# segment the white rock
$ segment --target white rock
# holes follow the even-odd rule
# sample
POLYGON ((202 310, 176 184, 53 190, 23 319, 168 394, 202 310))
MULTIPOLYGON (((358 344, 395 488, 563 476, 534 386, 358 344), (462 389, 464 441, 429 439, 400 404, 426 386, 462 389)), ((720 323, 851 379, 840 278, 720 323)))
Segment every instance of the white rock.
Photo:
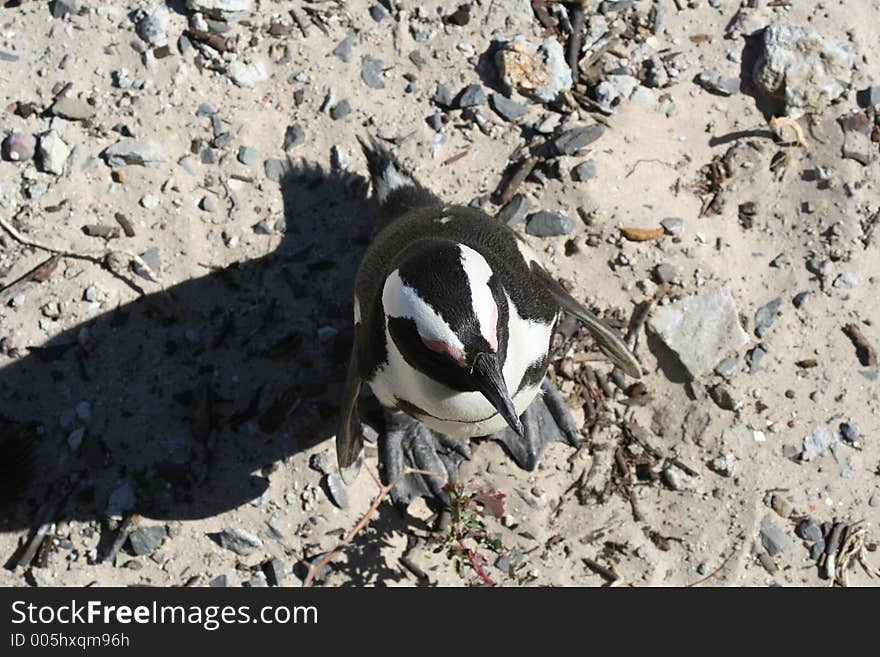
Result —
POLYGON ((50 130, 40 136, 37 148, 37 152, 43 171, 57 175, 63 174, 66 163, 71 151, 70 147, 64 142, 55 130, 50 130))
POLYGON ((207 14, 215 18, 225 20, 234 20, 243 16, 252 11, 253 0, 187 0, 186 7, 189 9, 207 14))
POLYGON ((237 60, 228 65, 227 72, 230 78, 237 86, 248 88, 253 88, 257 83, 262 82, 268 79, 268 74, 261 62, 245 63, 240 60, 237 60))

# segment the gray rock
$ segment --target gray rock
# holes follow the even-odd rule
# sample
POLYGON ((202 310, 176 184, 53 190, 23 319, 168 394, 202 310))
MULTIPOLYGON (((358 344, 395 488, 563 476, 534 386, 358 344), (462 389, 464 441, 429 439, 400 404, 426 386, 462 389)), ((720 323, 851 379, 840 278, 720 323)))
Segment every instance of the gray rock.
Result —
POLYGON ((768 352, 762 345, 758 345, 748 352, 747 357, 749 365, 749 373, 754 374, 762 369, 761 362, 768 352))
POLYGON ((566 62, 561 44, 554 38, 548 38, 541 45, 536 45, 526 40, 524 36, 518 35, 513 40, 502 45, 496 53, 495 61, 499 78, 509 94, 515 91, 544 103, 552 102, 562 91, 572 89, 572 74, 566 62))
POLYGON ((820 541, 824 538, 821 529, 818 525, 812 518, 808 517, 800 522, 797 526, 795 530, 796 535, 805 541, 814 542, 820 541))
POLYGON ((782 530, 776 525, 772 516, 764 516, 761 522, 760 530, 761 542, 764 548, 771 557, 778 555, 788 548, 791 542, 789 535, 782 530))
POLYGON ((238 161, 243 164, 248 166, 257 161, 260 152, 254 148, 246 146, 240 146, 237 156, 238 161))
POLYGON ((245 88, 253 88, 259 83, 268 80, 268 74, 264 66, 261 62, 247 62, 237 59, 228 65, 227 70, 227 74, 236 85, 245 88))
POLYGON ((698 479, 690 475, 675 465, 671 465, 662 471, 663 481, 673 490, 680 491, 696 491, 698 487, 698 479))
POLYGON ((792 301, 793 305, 797 308, 801 308, 806 301, 810 294, 807 290, 799 293, 794 296, 792 301))
POLYGON ((734 357, 721 361, 714 369, 715 373, 727 379, 731 376, 736 369, 738 364, 738 358, 734 357))
POLYGON ((819 114, 833 101, 842 96, 849 89, 852 73, 853 55, 848 44, 837 42, 805 27, 776 23, 768 26, 763 35, 763 51, 756 62, 753 76, 756 86, 762 93, 780 98, 784 101, 786 114, 795 118, 807 113, 819 114))
POLYGON ((386 10, 382 6, 378 5, 371 5, 368 10, 371 17, 376 23, 380 22, 386 18, 388 14, 386 10))
POLYGON ((580 182, 589 180, 596 177, 596 169, 595 160, 589 159, 573 167, 571 171, 571 178, 575 181, 580 182))
POLYGON ((849 422, 841 423, 839 427, 841 439, 849 445, 858 445, 861 441, 861 437, 855 425, 851 421, 849 422))
POLYGON ((494 561, 495 567, 508 575, 515 574, 519 567, 526 562, 526 558, 523 552, 517 548, 513 548, 506 551, 494 561))
POLYGON ((130 479, 126 479, 112 491, 108 499, 106 514, 111 517, 120 517, 128 513, 134 509, 136 500, 134 485, 130 479))
POLYGON ((709 463, 709 467, 718 474, 725 477, 732 477, 735 473, 735 459, 733 455, 729 453, 722 453, 709 463))
POLYGON ((763 337, 766 332, 772 325, 782 304, 782 298, 777 298, 760 307, 756 312, 755 317, 755 333, 759 338, 763 337))
POLYGON ((649 321, 650 328, 677 356, 692 378, 698 378, 710 372, 723 358, 747 344, 749 338, 740 325, 737 306, 727 286, 722 286, 684 298, 676 302, 656 309, 649 321))
POLYGON ((818 561, 819 559, 825 551, 826 545, 824 540, 820 540, 812 545, 810 548, 810 558, 815 561, 818 561))
POLYGON ((15 62, 19 60, 19 57, 13 53, 9 53, 4 51, 0 51, 0 61, 11 62, 15 62))
POLYGON ((347 63, 351 61, 353 48, 354 39, 353 35, 349 34, 341 41, 337 45, 331 53, 342 61, 347 63))
POLYGON ((257 536, 248 530, 241 528, 229 528, 224 530, 217 535, 217 540, 220 546, 233 552, 241 556, 248 556, 263 545, 262 540, 257 536))
POLYGON ((146 42, 155 47, 160 47, 168 44, 166 31, 170 12, 168 8, 165 4, 160 4, 155 6, 147 13, 143 17, 138 24, 137 29, 138 35, 146 42))
POLYGON ((842 148, 843 157, 854 160, 865 166, 872 162, 877 147, 871 139, 873 126, 872 122, 864 112, 853 112, 839 117, 838 121, 844 133, 844 142, 842 148))
POLYGON ((40 136, 37 146, 37 150, 38 162, 44 172, 59 175, 63 174, 71 149, 61 138, 55 130, 49 130, 40 136))
POLYGON ((481 84, 471 84, 461 91, 457 98, 457 106, 460 108, 465 108, 483 105, 486 103, 486 94, 481 84))
POLYGON ((639 86, 638 79, 628 74, 617 74, 608 76, 596 86, 595 91, 596 100, 603 108, 609 111, 616 105, 624 100, 629 99, 639 86))
POLYGON ((204 211, 209 213, 213 213, 217 211, 217 206, 216 202, 212 196, 206 196, 201 199, 200 208, 204 211))
POLYGON ((200 12, 217 19, 227 21, 239 19, 252 11, 253 0, 186 0, 186 7, 191 10, 200 12))
POLYGON ((523 194, 517 193, 505 206, 500 209, 496 216, 497 219, 512 227, 523 221, 529 209, 529 202, 523 194))
POLYGON ((269 586, 280 586, 284 579, 286 573, 284 562, 279 559, 273 559, 263 564, 262 569, 269 586))
POLYGON ((2 142, 2 157, 7 160, 12 161, 27 161, 33 158, 35 153, 37 140, 33 135, 26 133, 16 132, 8 135, 2 142))
POLYGON ((526 111, 526 107, 522 104, 509 99, 502 95, 497 93, 491 93, 489 100, 492 107, 496 114, 506 121, 514 122, 523 116, 526 111))
POLYGON ((117 167, 128 165, 139 165, 148 166, 156 164, 164 160, 164 155, 160 145, 154 141, 128 138, 119 141, 106 149, 101 154, 108 166, 117 167))
POLYGON ((670 283, 676 278, 676 267, 667 263, 660 263, 654 269, 654 277, 657 282, 662 283, 670 283))
POLYGON ((449 86, 442 83, 438 83, 435 93, 432 97, 432 101, 439 106, 443 108, 449 108, 453 106, 454 102, 454 96, 449 86))
POLYGON ((305 142, 305 132, 303 128, 300 124, 293 124, 286 129, 282 147, 285 152, 305 142))
POLYGON ((212 105, 208 103, 201 103, 197 108, 194 116, 201 118, 207 116, 212 116, 217 112, 212 105))
POLYGON ((161 525, 152 525, 154 526, 139 527, 132 531, 128 539, 132 551, 134 555, 139 556, 148 555, 161 546, 167 535, 165 527, 161 525))
POLYGON ((732 411, 736 410, 738 405, 728 387, 724 385, 716 385, 709 389, 710 396, 719 408, 732 411))
POLYGON ((273 182, 280 182, 283 177, 290 171, 290 162, 286 159, 270 158, 264 161, 264 169, 266 177, 273 182))
POLYGON ((873 494, 869 500, 869 504, 872 508, 876 508, 880 507, 880 492, 873 494))
POLYGON ((157 272, 161 271, 161 265, 160 252, 158 246, 154 246, 147 249, 139 255, 140 257, 152 271, 157 272))
POLYGON ((222 574, 214 578, 209 581, 208 586, 214 588, 224 588, 229 586, 228 581, 228 577, 226 574, 222 574))
POLYGON ((94 107, 85 101, 79 98, 64 96, 56 101, 51 107, 51 111, 53 115, 69 120, 80 121, 89 119, 94 116, 96 111, 94 107))
POLYGON ((351 106, 349 100, 344 99, 331 108, 329 113, 331 118, 334 120, 338 120, 345 117, 351 113, 351 106))
POLYGON ((676 235, 680 234, 683 228, 683 220, 678 217, 668 217, 661 220, 661 225, 669 235, 676 235))
POLYGON ((874 85, 862 90, 857 93, 857 101, 859 105, 864 108, 877 107, 880 103, 880 85, 874 85))
POLYGON ((50 9, 51 15, 55 18, 63 18, 69 15, 78 13, 79 9, 79 4, 78 0, 55 0, 50 3, 50 9))
POLYGON ((583 149, 597 140, 603 135, 606 129, 604 125, 597 123, 590 126, 579 126, 567 130, 553 140, 553 145, 558 155, 571 155, 576 153, 583 149))
POLYGON ((561 213, 552 211, 539 211, 529 216, 526 226, 526 232, 531 235, 542 237, 549 237, 569 234, 574 230, 574 226, 571 220, 565 215, 561 213))
POLYGON ((365 85, 374 89, 383 89, 385 84, 381 77, 383 72, 384 66, 382 61, 369 55, 364 55, 361 60, 361 78, 365 85))
POLYGON ((724 96, 730 96, 737 93, 740 87, 740 79, 737 77, 728 77, 722 76, 716 69, 705 69, 699 75, 697 81, 705 90, 724 96))
POLYGON ((331 450, 323 450, 323 451, 313 454, 309 461, 309 466, 313 469, 324 475, 328 475, 335 471, 335 459, 331 450))
POLYGON ((804 461, 809 461, 814 459, 823 454, 829 448, 836 443, 838 439, 838 435, 830 431, 823 425, 815 425, 810 433, 803 438, 803 451, 800 458, 804 461))
POLYGON ((339 508, 347 508, 349 504, 345 487, 340 475, 334 471, 325 476, 322 482, 324 489, 332 503, 339 508))

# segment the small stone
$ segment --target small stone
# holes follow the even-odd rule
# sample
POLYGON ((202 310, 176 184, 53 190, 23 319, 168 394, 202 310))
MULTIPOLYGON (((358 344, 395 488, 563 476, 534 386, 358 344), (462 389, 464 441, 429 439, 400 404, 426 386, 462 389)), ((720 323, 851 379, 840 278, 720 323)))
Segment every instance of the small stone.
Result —
POLYGON ((336 472, 332 472, 323 479, 322 483, 326 493, 333 504, 339 508, 347 508, 349 504, 345 487, 340 475, 336 472))
POLYGON ((776 556, 783 552, 789 545, 791 541, 788 535, 775 524, 772 517, 768 515, 762 520, 760 530, 761 542, 767 552, 771 557, 776 556))
POLYGON ((681 233, 683 226, 683 220, 678 217, 668 217, 661 220, 661 225, 669 235, 677 235, 681 233))
POLYGON ((722 76, 716 69, 706 69, 701 72, 698 77, 698 82, 705 90, 724 96, 730 96, 737 93, 740 87, 740 79, 737 77, 728 77, 722 76))
POLYGON ((101 154, 108 166, 115 168, 127 165, 138 165, 149 166, 160 162, 165 159, 160 145, 153 141, 128 138, 120 141, 105 149, 101 154))
POLYGON ((347 63, 351 61, 354 41, 353 35, 349 34, 341 41, 337 45, 331 53, 342 61, 347 63))
POLYGON ((264 169, 266 177, 273 182, 280 182, 285 175, 290 171, 290 165, 287 159, 270 158, 264 161, 264 169))
POLYGON ((51 111, 53 115, 69 120, 76 121, 83 121, 91 118, 95 115, 96 111, 94 107, 85 101, 74 97, 64 96, 56 101, 51 107, 51 111))
POLYGON ((810 292, 801 292, 796 294, 792 301, 793 305, 797 308, 801 308, 809 296, 810 292))
POLYGON ((779 493, 775 493, 772 498, 771 503, 771 508, 782 518, 787 519, 791 516, 794 510, 792 503, 779 493))
POLYGON ((239 87, 248 88, 253 88, 259 83, 268 80, 268 74, 264 66, 261 62, 254 62, 246 63, 240 60, 236 60, 227 66, 227 73, 232 81, 239 87))
POLYGON ((305 142, 305 132, 303 128, 300 124, 293 124, 286 129, 283 141, 282 148, 286 152, 305 142))
POLYGON ((206 196, 201 199, 200 208, 204 211, 209 213, 213 213, 217 211, 217 205, 215 200, 210 196, 206 196))
POLYGON ((509 94, 515 91, 544 103, 553 102, 562 91, 572 89, 572 73, 567 64, 561 44, 554 38, 547 38, 541 45, 536 45, 526 40, 524 36, 518 35, 511 41, 504 43, 495 54, 495 62, 499 78, 509 94))
POLYGON ((309 466, 313 469, 324 475, 329 475, 335 471, 335 459, 331 450, 323 450, 323 451, 313 454, 309 461, 309 466))
POLYGON ((664 481, 672 490, 681 491, 696 491, 698 487, 698 479, 688 474, 677 466, 672 465, 663 470, 662 474, 664 481))
POLYGON ((64 142, 55 130, 49 130, 41 135, 37 147, 37 152, 38 160, 43 171, 56 175, 60 175, 64 173, 68 157, 70 156, 71 150, 68 145, 64 142))
POLYGON ((574 226, 571 220, 565 215, 559 212, 549 211, 539 211, 529 216, 526 226, 526 231, 528 234, 540 237, 549 237, 569 234, 574 230, 574 226))
POLYGON ((729 389, 724 385, 716 385, 709 389, 710 396, 720 409, 734 411, 737 407, 737 403, 734 399, 729 389))
POLYGON ((815 425, 810 433, 803 438, 803 451, 800 458, 804 461, 810 461, 823 454, 830 447, 836 443, 838 438, 837 434, 830 431, 823 425, 815 425))
POLYGON ((443 108, 449 108, 453 106, 454 102, 454 96, 449 86, 439 82, 432 97, 432 101, 437 105, 443 108))
POLYGON ((139 22, 137 28, 138 35, 146 42, 155 47, 159 47, 166 46, 168 43, 166 31, 170 13, 168 6, 161 4, 152 8, 139 22))
POLYGON ((594 142, 600 138, 606 130, 603 124, 597 123, 590 126, 581 126, 569 129, 564 132, 553 141, 553 145, 559 155, 570 155, 575 154, 594 142))
POLYGON ((196 109, 195 116, 200 118, 208 116, 212 116, 217 113, 212 105, 208 103, 201 103, 196 109))
POLYGON ((478 106, 486 104, 486 94, 481 84, 472 84, 461 91, 457 98, 456 105, 460 108, 465 108, 478 106))
POLYGON ((782 304, 782 298, 776 298, 758 309, 755 315, 755 333, 759 338, 763 337, 766 332, 771 326, 775 320, 778 312, 782 304))
POLYGON ((858 431, 854 424, 851 422, 841 423, 839 427, 841 439, 849 445, 858 445, 860 442, 860 436, 858 431))
POLYGON ((2 157, 7 160, 12 161, 27 161, 33 158, 35 153, 37 140, 32 134, 17 132, 8 135, 2 142, 2 157))
POLYGON ((235 20, 244 16, 250 13, 252 9, 253 0, 186 0, 186 7, 191 10, 205 14, 213 18, 225 21, 235 20))
POLYGON ((733 357, 722 361, 714 368, 714 372, 720 376, 725 378, 729 378, 737 368, 739 358, 733 357))
POLYGON ((345 117, 351 113, 351 106, 349 101, 344 99, 331 108, 329 113, 331 118, 334 120, 338 120, 345 117))
POLYGON ((285 576, 285 564, 279 559, 273 559, 262 564, 262 570, 270 587, 276 587, 281 585, 285 576))
POLYGON ((246 146, 240 146, 237 156, 238 161, 243 164, 248 166, 257 161, 260 152, 254 148, 246 146))
POLYGON ((815 561, 818 561, 825 551, 826 545, 824 540, 821 540, 810 546, 810 558, 815 561))
POLYGON ((492 93, 489 98, 490 104, 495 112, 505 121, 514 122, 523 116, 526 112, 526 107, 522 104, 509 99, 502 95, 497 93, 492 93))
POLYGON ((387 17, 387 12, 382 6, 378 5, 371 5, 368 10, 371 17, 375 22, 379 23, 387 17))
POLYGON ((139 527, 132 531, 129 537, 129 544, 134 555, 139 556, 148 555, 161 546, 167 536, 166 528, 161 525, 152 525, 154 526, 139 527))
POLYGON ((730 477, 734 475, 735 471, 735 459, 733 455, 729 453, 722 453, 708 464, 712 470, 718 474, 725 477, 730 477))
POLYGON ((670 283, 676 278, 676 269, 673 265, 666 263, 660 263, 654 269, 654 277, 657 282, 662 283, 670 283))
POLYGON ((365 85, 374 89, 383 89, 385 84, 381 77, 384 69, 384 65, 382 61, 369 55, 364 55, 361 60, 361 78, 365 85))
POLYGON ((55 18, 63 18, 69 15, 78 13, 79 9, 79 4, 78 0, 54 0, 50 3, 50 9, 51 15, 55 18))
POLYGON ((226 574, 222 574, 210 580, 209 581, 208 586, 214 588, 224 588, 229 586, 228 581, 228 577, 226 574))
POLYGON ((571 171, 571 176, 572 180, 580 182, 589 180, 596 177, 596 169, 595 160, 589 159, 573 167, 571 171))
POLYGON ((821 541, 823 538, 823 534, 820 527, 812 518, 808 517, 800 522, 796 527, 795 532, 797 536, 806 541, 813 542, 821 541))
POLYGON ((233 552, 241 556, 248 556, 263 545, 262 540, 257 536, 248 530, 241 528, 231 528, 225 529, 216 536, 218 542, 220 546, 233 552))
POLYGON ((157 272, 161 271, 161 265, 160 252, 158 246, 154 246, 147 249, 143 252, 139 256, 153 272, 157 272))
POLYGON ((876 508, 880 507, 880 492, 873 494, 869 500, 869 504, 872 508, 876 508))
POLYGON ((159 198, 151 194, 147 194, 140 199, 140 205, 144 208, 150 210, 156 209, 159 206, 160 202, 159 198))
POLYGON ((507 204, 500 209, 496 215, 497 219, 512 227, 523 221, 529 209, 529 203, 526 197, 522 193, 517 193, 507 204))
POLYGON ((735 300, 726 286, 721 286, 655 309, 649 321, 649 326, 671 350, 675 352, 691 377, 695 379, 707 374, 724 358, 748 343, 748 336, 740 326, 739 315, 735 300))
POLYGON ((880 103, 880 85, 874 85, 862 90, 858 91, 856 96, 859 107, 866 108, 877 107, 880 103))

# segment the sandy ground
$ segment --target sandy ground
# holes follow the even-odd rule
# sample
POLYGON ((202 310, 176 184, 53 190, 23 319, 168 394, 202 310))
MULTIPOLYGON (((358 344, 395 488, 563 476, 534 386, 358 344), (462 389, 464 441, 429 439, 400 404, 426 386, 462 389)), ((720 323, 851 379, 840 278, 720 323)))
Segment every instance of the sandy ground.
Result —
MULTIPOLYGON (((543 29, 526 2, 476 2, 465 27, 441 22, 460 2, 431 3, 418 12, 407 2, 377 22, 358 1, 306 5, 326 11, 326 35, 298 2, 263 2, 228 29, 239 59, 262 63, 268 78, 240 88, 194 49, 183 55, 176 44, 192 13, 173 3, 168 22, 170 55, 146 62, 132 13, 153 4, 80 2, 80 12, 56 19, 42 2, 0 9, 0 50, 18 58, 0 63, 1 128, 39 134, 53 127, 75 152, 62 175, 39 172, 32 162, 0 162, 0 214, 27 238, 66 252, 101 255, 108 249, 144 255, 165 287, 129 271, 116 275, 96 258, 64 257, 46 282, 13 282, 51 255, 0 236, 0 343, 0 414, 20 423, 39 423, 34 469, 0 520, 0 554, 10 559, 40 522, 51 523, 34 567, 0 568, 0 585, 203 585, 225 574, 228 585, 266 583, 264 563, 277 558, 283 585, 300 585, 305 563, 335 546, 366 512, 378 490, 367 471, 347 491, 348 507, 331 504, 309 459, 332 448, 336 408, 350 340, 352 275, 373 226, 356 134, 404 138, 397 151, 418 177, 446 201, 466 204, 493 192, 528 127, 553 110, 533 103, 517 126, 484 109, 486 132, 454 110, 441 137, 425 120, 438 111, 431 99, 438 81, 458 90, 480 80, 477 62, 493 40, 521 34, 540 42, 543 29), (170 536, 149 554, 134 556, 127 544, 113 562, 99 561, 115 538, 118 518, 139 511, 139 527, 166 526, 170 536), (99 154, 127 134, 159 143, 162 160, 151 166, 108 167, 99 154), (89 99, 95 115, 85 121, 14 113, 14 102, 48 107, 65 82, 67 96, 89 99), (289 150, 294 168, 281 184, 266 177, 265 158, 282 158, 285 129, 302 125, 305 141, 289 150), (258 535, 261 544, 244 557, 216 544, 216 534, 233 527, 258 535), (136 234, 106 241, 83 234, 84 224, 116 225, 115 212, 127 216, 136 234), (201 103, 210 103, 228 136, 206 164, 198 154, 215 139, 210 116, 195 115, 201 103), (382 60, 384 89, 367 88, 360 76, 363 54, 382 60), (335 121, 322 107, 330 92, 330 108, 345 98, 353 111, 335 121), (354 37, 348 64, 331 53, 348 33, 354 37), (240 145, 260 151, 252 165, 237 160, 240 145), (287 11, 293 7, 309 27, 305 37, 287 11), (426 41, 414 40, 413 23, 432 31, 426 41), (426 62, 419 70, 407 55, 418 48, 426 62)), ((769 137, 768 120, 749 93, 715 96, 693 82, 707 66, 738 77, 745 40, 724 35, 739 2, 662 2, 662 25, 645 44, 623 43, 604 65, 609 71, 635 49, 638 59, 675 50, 679 76, 664 90, 676 105, 669 117, 654 106, 624 101, 605 117, 610 129, 570 164, 593 158, 595 178, 528 181, 521 187, 535 209, 560 210, 576 221, 573 235, 529 239, 550 269, 592 307, 628 319, 635 305, 655 295, 654 266, 666 262, 677 271, 663 303, 726 283, 735 299, 749 340, 726 375, 709 374, 690 386, 653 338, 638 345, 649 402, 629 405, 618 391, 578 451, 551 444, 535 473, 520 472, 497 445, 483 442, 462 472, 463 481, 506 494, 506 517, 486 524, 523 557, 520 578, 530 585, 602 585, 609 581, 586 563, 609 567, 622 585, 687 585, 707 578, 712 586, 828 585, 795 528, 808 515, 818 524, 862 521, 871 542, 880 538, 880 456, 877 366, 863 366, 842 326, 854 322, 878 346, 878 240, 863 242, 863 225, 880 207, 876 142, 870 165, 842 158, 838 116, 857 108, 855 93, 880 79, 876 40, 880 3, 800 2, 761 9, 767 20, 805 25, 851 46, 856 56, 851 92, 805 127, 806 146, 781 147, 769 137), (700 169, 735 148, 721 213, 701 217, 700 169), (841 440, 810 462, 794 457, 817 424, 838 435, 841 422, 858 428, 856 445, 841 440), (656 227, 666 216, 683 218, 681 234, 638 243, 621 239, 618 226, 656 227), (638 477, 633 459, 645 453, 620 431, 623 420, 636 422, 654 453, 649 475, 638 477), (633 506, 613 484, 617 448, 627 457, 633 506), (662 474, 674 458, 696 472, 687 486, 676 491, 662 474), (776 297, 783 302, 761 340, 755 336, 755 312, 776 297), (705 391, 720 382, 731 392, 737 410, 721 410, 705 391), (746 353, 760 343, 768 353, 753 373, 746 353), (737 207, 755 202, 753 227, 743 228, 737 207), (809 258, 830 259, 822 281, 806 266, 809 258), (783 177, 769 167, 778 150, 788 154, 783 177), (733 472, 711 465, 726 453, 733 472), (802 291, 810 294, 798 309, 791 300, 802 291), (782 253, 788 264, 769 265, 782 253)), ((417 501, 406 519, 386 504, 325 576, 327 585, 466 585, 436 546, 430 507, 417 501)), ((876 585, 860 566, 851 567, 850 585, 876 585)), ((490 576, 504 586, 518 583, 493 565, 490 576)), ((634 2, 634 11, 646 16, 652 3, 634 2)))

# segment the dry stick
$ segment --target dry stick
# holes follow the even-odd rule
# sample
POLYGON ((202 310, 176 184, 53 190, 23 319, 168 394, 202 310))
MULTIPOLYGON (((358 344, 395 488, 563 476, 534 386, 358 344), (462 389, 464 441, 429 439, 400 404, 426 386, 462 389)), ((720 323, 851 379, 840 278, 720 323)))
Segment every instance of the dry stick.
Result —
POLYGON ((572 12, 571 27, 572 25, 571 34, 568 43, 567 61, 570 69, 577 78, 578 66, 582 44, 582 33, 584 29, 585 19, 585 14, 583 4, 579 2, 574 5, 572 12))
POLYGON ((512 166, 514 169, 511 174, 499 187, 496 191, 497 201, 498 205, 504 205, 511 200, 520 186, 531 173, 540 160, 539 157, 529 156, 512 166))
POLYGON ((294 9, 290 9, 289 12, 299 28, 303 35, 303 37, 308 38, 308 30, 307 23, 305 23, 299 15, 294 9))
POLYGON ((123 255, 142 268, 155 283, 159 284, 164 292, 165 287, 162 281, 140 256, 127 251, 109 249, 101 252, 97 251, 72 251, 53 247, 41 242, 25 237, 17 229, 4 219, 0 217, 0 226, 8 232, 16 241, 27 246, 65 257, 94 261, 103 261, 110 255, 115 253, 123 255))
POLYGON ((60 257, 56 253, 18 278, 6 285, 0 288, 0 294, 9 290, 20 283, 28 281, 33 279, 35 274, 60 257))
MULTIPOLYGON (((330 552, 315 566, 311 568, 303 584, 304 588, 310 587, 317 574, 348 546, 359 533, 366 527, 384 499, 391 493, 398 480, 395 480, 386 485, 381 486, 379 493, 366 513, 353 529, 345 536, 340 544, 330 552)), ((402 474, 401 478, 411 474, 417 474, 435 476, 439 476, 437 472, 406 468, 402 474)), ((378 478, 373 475, 374 480, 378 482, 378 478)))
POLYGON ((584 564, 591 570, 605 579, 610 583, 617 581, 620 577, 615 572, 608 568, 591 559, 584 557, 583 560, 584 564))
POLYGON ((870 343, 859 327, 856 324, 850 323, 843 327, 844 332, 850 339, 856 348, 857 356, 861 364, 866 367, 872 367, 878 365, 878 355, 877 351, 870 343))
POLYGON ((731 553, 721 564, 721 565, 705 577, 692 584, 688 585, 688 587, 696 587, 712 579, 720 573, 737 553, 739 549, 734 549, 731 553))

